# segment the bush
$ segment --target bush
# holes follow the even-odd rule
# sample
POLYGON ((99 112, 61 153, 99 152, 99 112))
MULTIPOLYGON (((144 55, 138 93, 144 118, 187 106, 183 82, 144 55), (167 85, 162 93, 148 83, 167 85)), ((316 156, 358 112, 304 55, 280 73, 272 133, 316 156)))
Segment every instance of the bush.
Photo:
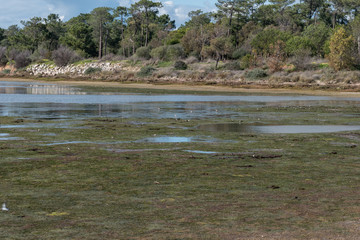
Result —
POLYGON ((52 57, 54 61, 57 66, 65 66, 71 63, 73 63, 80 59, 76 52, 69 48, 64 46, 61 46, 61 47, 54 51, 53 52, 52 57))
POLYGON ((268 58, 266 59, 267 61, 267 65, 272 73, 279 71, 281 71, 285 63, 286 57, 285 49, 286 45, 283 41, 280 40, 273 45, 272 44, 270 45, 269 54, 268 58))
POLYGON ((153 67, 149 66, 146 66, 142 67, 138 73, 136 74, 141 77, 145 77, 150 75, 156 70, 153 67))
POLYGON ((150 54, 152 58, 159 60, 164 60, 166 56, 167 48, 167 46, 162 46, 155 48, 151 50, 150 54))
POLYGON ((15 68, 19 69, 23 68, 27 66, 31 63, 31 58, 30 60, 31 52, 29 51, 18 51, 16 55, 14 57, 15 64, 15 68))
POLYGON ((184 57, 185 53, 183 47, 179 44, 175 45, 168 46, 166 54, 166 59, 169 60, 177 60, 184 57))
POLYGON ((330 42, 330 53, 329 58, 330 62, 330 66, 336 71, 352 68, 354 63, 353 53, 355 48, 354 44, 354 40, 353 36, 347 34, 344 28, 340 27, 331 37, 330 42))
POLYGON ((13 62, 15 61, 15 57, 17 56, 20 51, 19 51, 15 49, 10 49, 8 52, 7 58, 9 62, 13 62))
POLYGON ((241 58, 240 64, 240 68, 242 69, 246 69, 252 67, 254 64, 255 59, 254 58, 251 54, 249 54, 245 55, 245 56, 241 58))
POLYGON ((174 68, 177 70, 186 70, 188 66, 187 65, 185 62, 181 61, 176 61, 174 65, 174 68))
POLYGON ((237 61, 231 61, 233 62, 226 63, 223 67, 224 69, 229 70, 237 71, 239 70, 243 70, 243 68, 241 68, 240 63, 237 61))
POLYGON ((232 59, 238 60, 239 59, 240 59, 248 54, 249 54, 249 52, 242 48, 238 48, 240 49, 236 49, 232 54, 232 59))
POLYGON ((90 67, 86 69, 84 73, 90 75, 88 74, 93 74, 99 72, 103 71, 102 70, 101 68, 96 68, 90 67))
POLYGON ((265 70, 257 68, 258 69, 254 69, 245 73, 245 77, 251 79, 257 79, 267 77, 267 74, 265 70))
POLYGON ((193 56, 188 57, 185 61, 187 64, 192 64, 200 62, 199 61, 199 59, 193 56))
POLYGON ((9 69, 5 69, 1 72, 4 74, 10 74, 11 72, 11 70, 9 69))
POLYGON ((318 22, 310 25, 306 27, 302 33, 302 36, 306 37, 308 40, 311 47, 312 53, 313 56, 317 55, 320 56, 324 56, 329 53, 328 46, 329 39, 331 30, 324 22, 318 22))
POLYGON ((106 55, 101 58, 101 61, 107 62, 108 61, 120 61, 125 59, 125 57, 124 56, 116 55, 112 53, 110 53, 106 55))
POLYGON ((272 52, 271 47, 271 45, 275 46, 278 41, 287 42, 292 36, 291 32, 286 32, 281 30, 274 27, 269 27, 263 30, 264 31, 259 32, 253 40, 252 38, 251 44, 252 48, 258 52, 259 53, 266 55, 271 53, 272 52))
POLYGON ((31 56, 30 59, 31 57, 32 62, 38 62, 42 60, 43 59, 47 59, 51 58, 51 53, 47 50, 43 48, 39 47, 31 56))
POLYGON ((136 56, 140 58, 146 59, 147 60, 151 58, 150 53, 150 48, 148 47, 141 47, 137 49, 136 52, 136 56))
POLYGON ((150 52, 151 57, 158 60, 169 61, 175 61, 179 59, 184 57, 185 54, 184 51, 183 47, 179 44, 175 45, 167 46, 161 46, 154 49, 150 52))
POLYGON ((0 47, 0 67, 2 67, 6 66, 6 65, 8 61, 7 56, 6 58, 6 54, 7 48, 5 47, 0 47))
POLYGON ((312 50, 311 44, 309 39, 305 37, 295 36, 287 40, 285 50, 288 55, 292 56, 296 55, 299 51, 305 50, 309 50, 311 55, 311 48, 312 50))
POLYGON ((299 49, 298 51, 294 52, 294 56, 290 59, 290 63, 294 65, 297 71, 298 70, 302 70, 300 71, 307 70, 311 70, 315 67, 313 66, 315 65, 311 64, 311 51, 307 49, 299 49))

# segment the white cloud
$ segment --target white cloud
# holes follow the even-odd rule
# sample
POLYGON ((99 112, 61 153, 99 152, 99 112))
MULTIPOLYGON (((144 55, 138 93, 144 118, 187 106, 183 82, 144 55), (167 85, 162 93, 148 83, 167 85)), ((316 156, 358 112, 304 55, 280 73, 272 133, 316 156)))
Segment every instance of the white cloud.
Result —
POLYGON ((55 13, 60 15, 65 16, 69 15, 69 8, 62 4, 57 1, 47 0, 8 0, 10 1, 5 1, 1 3, 0 8, 1 15, 0 16, 0 27, 6 28, 11 25, 20 25, 20 20, 28 20, 33 17, 46 17, 51 13, 55 13))
MULTIPOLYGON (((140 0, 106 0, 102 1, 96 0, 1 0, 0 9, 0 27, 5 28, 14 24, 21 25, 20 20, 28 20, 34 17, 45 17, 52 13, 59 14, 65 21, 77 15, 81 12, 85 13, 90 12, 93 8, 106 5, 114 6, 119 5, 129 7, 140 0)), ((217 0, 202 0, 198 1, 192 0, 154 0, 152 1, 162 2, 163 8, 159 9, 159 14, 169 14, 171 19, 175 20, 177 26, 179 26, 188 20, 188 13, 194 10, 201 9, 205 12, 213 11, 215 8, 214 2, 217 0)))
MULTIPOLYGON (((166 14, 170 15, 170 18, 176 21, 176 25, 179 26, 189 19, 188 14, 191 11, 200 9, 206 12, 215 11, 215 3, 214 5, 215 0, 196 1, 186 0, 169 0, 165 1, 159 0, 152 0, 154 1, 162 3, 163 7, 159 9, 159 15, 166 14)), ((129 7, 134 3, 140 0, 118 0, 119 5, 129 7)))
POLYGON ((162 4, 165 6, 169 6, 170 7, 174 5, 173 1, 166 1, 162 4))

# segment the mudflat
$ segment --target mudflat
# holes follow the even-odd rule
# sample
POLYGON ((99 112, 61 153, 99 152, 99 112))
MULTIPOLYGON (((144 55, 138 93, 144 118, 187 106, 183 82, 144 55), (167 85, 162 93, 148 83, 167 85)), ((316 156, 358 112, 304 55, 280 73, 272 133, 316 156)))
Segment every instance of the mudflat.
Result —
MULTIPOLYGON (((360 180, 359 175, 360 137, 359 124, 360 108, 358 99, 316 96, 309 98, 300 94, 289 95, 272 101, 198 102, 177 101, 100 104, 83 101, 71 103, 51 102, 52 95, 34 95, 35 102, 19 101, 15 104, 4 102, 0 104, 0 190, 0 204, 5 203, 8 210, 0 212, 0 238, 7 239, 92 239, 358 239, 359 233, 360 180), (299 127, 296 133, 275 132, 283 126, 299 127), (273 132, 265 132, 269 127, 273 127, 273 132)), ((91 90, 91 96, 102 93, 115 83, 97 83, 98 87, 78 86, 80 93, 91 90)), ((221 95, 223 91, 207 93, 201 97, 221 95)), ((170 89, 159 93, 167 95, 168 90, 175 97, 179 95, 170 89)), ((190 88, 187 94, 190 98, 195 90, 190 88)), ((33 88, 42 88, 41 84, 32 84, 33 88)), ((128 85, 131 92, 137 86, 128 85)), ((245 93, 250 97, 260 95, 245 93)), ((72 98, 68 95, 64 95, 64 99, 72 98)))

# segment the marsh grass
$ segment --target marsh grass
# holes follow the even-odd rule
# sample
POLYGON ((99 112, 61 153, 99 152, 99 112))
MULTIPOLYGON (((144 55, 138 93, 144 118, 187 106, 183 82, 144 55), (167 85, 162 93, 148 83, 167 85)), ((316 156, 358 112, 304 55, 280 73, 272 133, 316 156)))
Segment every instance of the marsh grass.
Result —
MULTIPOLYGON (((17 141, 0 141, 1 156, 0 161, 0 201, 6 202, 10 212, 0 212, 0 238, 5 239, 260 239, 263 235, 268 239, 297 239, 342 237, 346 239, 357 236, 359 231, 351 227, 359 221, 359 187, 360 133, 306 134, 258 134, 210 132, 197 129, 197 125, 225 121, 226 119, 207 120, 145 119, 121 119, 95 118, 76 122, 67 129, 26 127, 1 129, 0 133, 8 133, 12 136, 25 138, 17 141), (136 141, 155 136, 206 136, 216 139, 233 140, 226 142, 156 143, 136 141), (183 150, 200 150, 218 152, 213 154, 190 153, 183 150), (89 143, 47 145, 66 141, 85 141, 89 143)), ((349 120, 347 113, 356 114, 356 108, 337 108, 333 113, 341 111, 342 115, 328 114, 330 108, 314 107, 305 109, 265 106, 260 109, 240 109, 249 115, 241 120, 245 123, 254 123, 261 114, 264 122, 290 121, 293 117, 287 113, 302 113, 327 114, 328 123, 341 124, 349 120)), ((0 117, 1 124, 21 125, 39 122, 36 120, 0 117)), ((297 116, 299 122, 306 122, 310 119, 301 114, 297 116)))

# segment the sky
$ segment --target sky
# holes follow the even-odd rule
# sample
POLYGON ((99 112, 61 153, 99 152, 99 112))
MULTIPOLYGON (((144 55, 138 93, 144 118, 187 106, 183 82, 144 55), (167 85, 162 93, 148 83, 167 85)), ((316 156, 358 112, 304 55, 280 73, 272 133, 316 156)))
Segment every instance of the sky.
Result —
MULTIPOLYGON (((20 20, 28 20, 34 17, 46 17, 51 13, 59 14, 60 17, 65 21, 82 13, 89 13, 93 9, 97 7, 116 7, 120 5, 129 7, 133 3, 138 0, 0 0, 0 28, 6 28, 12 25, 17 25, 21 26, 20 20)), ((201 9, 205 12, 215 11, 215 0, 154 0, 152 1, 162 2, 164 7, 160 10, 160 14, 169 14, 172 20, 176 20, 176 26, 179 26, 186 21, 188 12, 194 10, 201 9)))

